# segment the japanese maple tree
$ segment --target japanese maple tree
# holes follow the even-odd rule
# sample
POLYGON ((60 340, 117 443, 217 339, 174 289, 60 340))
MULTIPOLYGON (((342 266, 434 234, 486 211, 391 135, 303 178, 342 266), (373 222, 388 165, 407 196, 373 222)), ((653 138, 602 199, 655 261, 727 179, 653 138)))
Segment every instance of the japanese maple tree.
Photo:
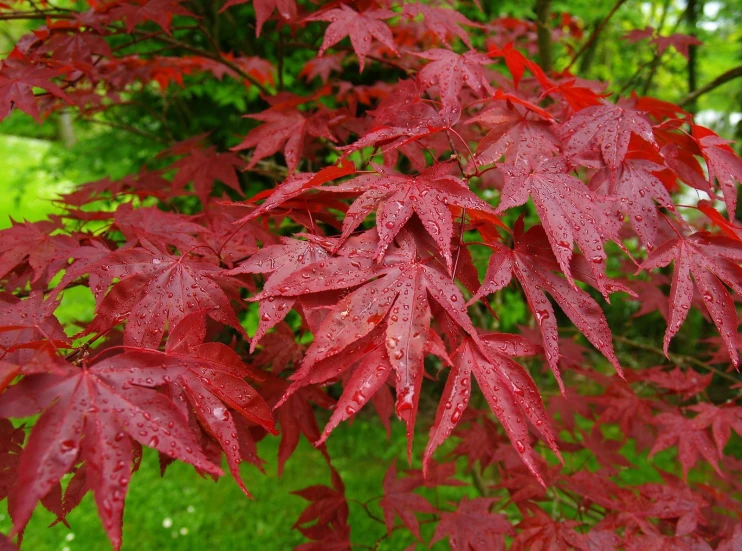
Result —
MULTIPOLYGON (((0 61, 0 119, 17 110, 40 121, 62 110, 113 124, 113 114, 146 109, 161 148, 137 175, 86 183, 58 200, 62 212, 42 222, 17 221, 0 233, 0 498, 6 498, 17 544, 39 503, 62 522, 89 492, 114 549, 120 549, 126 492, 147 448, 159 456, 163 474, 172 461, 189 462, 199 475, 218 478, 228 471, 248 497, 251 481, 239 468, 244 461, 263 469, 257 443, 277 437, 279 473, 304 435, 327 464, 329 485, 295 489, 308 506, 296 522, 305 550, 369 547, 406 530, 413 541, 460 550, 533 549, 621 550, 729 550, 742 548, 742 413, 737 302, 742 294, 742 227, 734 220, 742 163, 730 145, 679 106, 637 94, 617 95, 610 84, 586 80, 572 72, 588 38, 579 19, 536 6, 540 21, 486 18, 476 5, 384 0, 229 0, 216 10, 208 1, 156 0, 14 3, 0 3, 0 20, 27 19, 39 24, 0 61), (388 432, 392 416, 404 423, 408 457, 390 463, 376 500, 362 501, 348 492, 328 448, 336 427, 375 410, 388 432), (225 129, 216 115, 207 129, 168 123, 187 114, 176 102, 194 81, 250 98, 247 110, 230 104, 245 125, 225 129), (55 315, 68 290, 88 288, 96 304, 93 318, 64 327, 55 315), (631 317, 657 312, 667 321, 662 343, 630 338, 631 317), (678 337, 690 318, 715 330, 694 353, 678 352, 678 337), (668 448, 675 452, 644 481, 624 475, 640 457, 646 463, 668 448), (379 524, 379 533, 367 540, 352 531, 353 502, 379 524), (216 23, 238 27, 246 38, 242 50, 213 33, 216 23), (544 45, 544 28, 572 61, 559 70, 544 45), (500 321, 515 300, 530 313, 519 330, 500 321), (446 486, 456 500, 430 500, 430 489, 446 486), (609 304, 622 306, 620 327, 603 313, 609 304), (294 54, 304 66, 292 74, 285 60, 294 54), (419 433, 430 433, 423 449, 412 444, 419 433)), ((686 55, 697 38, 645 29, 633 30, 625 39, 686 55)))

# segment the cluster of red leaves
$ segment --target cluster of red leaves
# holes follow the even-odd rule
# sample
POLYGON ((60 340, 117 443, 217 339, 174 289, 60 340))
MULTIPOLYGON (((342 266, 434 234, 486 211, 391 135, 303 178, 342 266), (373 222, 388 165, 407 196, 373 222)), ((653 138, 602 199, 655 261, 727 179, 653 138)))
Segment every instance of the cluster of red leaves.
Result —
MULTIPOLYGON (((733 432, 742 435, 742 406, 691 400, 703 393, 713 377, 688 369, 622 370, 606 318, 594 296, 621 292, 643 301, 641 315, 657 309, 666 317, 665 354, 692 307, 703 309, 720 332, 714 361, 739 363, 735 293, 742 294, 742 231, 708 202, 699 205, 703 218, 681 217, 671 193, 689 186, 735 212, 742 163, 727 143, 676 106, 646 97, 607 101, 604 86, 564 73, 546 74, 522 52, 533 48, 535 25, 507 19, 479 25, 445 6, 369 1, 298 5, 292 0, 253 0, 259 36, 270 20, 297 30, 320 24, 325 34, 319 53, 301 72, 309 82, 319 76, 323 85, 311 96, 265 93, 266 110, 245 115, 261 123, 227 153, 205 145, 203 135, 173 145, 159 156, 172 161, 164 170, 86 184, 61 199, 64 213, 41 223, 17 223, 0 234, 0 416, 3 435, 1 497, 7 496, 15 533, 21 533, 39 501, 61 520, 91 491, 106 530, 118 550, 125 495, 145 445, 158 451, 164 468, 173 459, 191 463, 201 475, 220 476, 222 457, 242 490, 239 465, 244 460, 262 469, 255 443, 280 426, 279 471, 304 434, 330 460, 324 443, 335 428, 371 402, 388 429, 393 412, 406 424, 409 458, 424 382, 434 366, 446 380, 419 471, 386 473, 380 506, 388 533, 403 527, 421 539, 418 513, 437 523, 431 542, 447 538, 452 549, 516 549, 736 549, 742 542, 738 521, 741 463, 724 453, 733 432), (465 457, 470 469, 497 472, 495 487, 480 487, 483 497, 435 507, 416 489, 459 484, 454 465, 433 462, 433 454, 450 437, 458 442, 450 457, 465 457), (661 472, 663 483, 624 484, 617 474, 632 463, 618 450, 629 441, 650 456, 675 446, 684 478, 661 472), (509 286, 519 288, 536 324, 518 335, 489 331, 484 298, 509 286), (54 315, 64 291, 87 285, 95 298, 95 316, 72 341, 54 315), (289 176, 278 186, 242 201, 241 170, 264 171, 266 158, 283 159, 289 176), (357 87, 339 78, 355 58, 361 70, 372 61, 405 76, 402 80, 357 87), (585 367, 587 350, 558 334, 562 313, 615 369, 613 377, 585 367), (671 280, 660 274, 614 281, 605 275, 610 251, 625 251, 637 274, 674 263, 671 280), (548 367, 563 393, 546 403, 519 356, 548 367), (599 470, 548 464, 542 443, 557 457, 593 457, 599 470), (184 194, 197 196, 203 210, 189 216, 165 208, 184 194), (558 495, 580 518, 552 518, 543 507, 558 495), (257 332, 251 341, 242 327, 251 301, 259 304, 257 332), (470 245, 490 251, 487 273, 480 279, 470 245), (39 415, 28 437, 6 419, 39 415), (468 29, 490 31, 486 51, 475 49, 468 29), (709 465, 702 483, 687 480, 699 460, 709 465), (331 154, 338 162, 315 173, 298 171, 322 163, 331 154), (320 430, 313 405, 332 411, 320 430), (525 228, 526 203, 541 223, 525 228), (516 506, 520 520, 491 510, 516 506), (589 396, 577 396, 576 380, 594 389, 589 396), (619 439, 607 438, 602 427, 617 426, 619 439), (495 205, 478 192, 494 187, 495 205), (499 424, 480 408, 480 394, 499 424), (487 496, 505 490, 508 502, 487 496), (335 400, 326 389, 342 386, 335 400), (571 387, 562 380, 569 367, 571 387)), ((179 0, 118 0, 58 16, 21 40, 0 67, 0 119, 15 107, 35 117, 65 104, 84 109, 115 103, 137 83, 184 84, 184 76, 201 71, 270 89, 274 68, 264 60, 221 52, 198 56, 174 35, 173 15, 194 21, 179 0), (107 41, 121 33, 183 49, 188 56, 117 56, 107 41)), ((309 540, 301 549, 348 549, 350 544, 349 508, 340 474, 332 468, 332 487, 314 486, 297 493, 311 503, 295 524, 309 540)), ((558 36, 581 37, 574 19, 557 20, 558 36)), ((659 50, 690 43, 676 38, 653 37, 659 50)), ((651 30, 632 33, 631 40, 653 36, 651 30)))

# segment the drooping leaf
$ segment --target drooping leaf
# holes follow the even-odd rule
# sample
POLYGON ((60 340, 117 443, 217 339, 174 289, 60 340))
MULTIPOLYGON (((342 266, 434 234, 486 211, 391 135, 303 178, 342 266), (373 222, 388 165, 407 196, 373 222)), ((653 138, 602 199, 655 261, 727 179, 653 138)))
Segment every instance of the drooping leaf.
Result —
MULTIPOLYGON (((551 449, 558 454, 555 436, 549 424, 538 390, 530 377, 523 368, 507 356, 499 353, 495 346, 484 347, 468 337, 454 355, 454 365, 458 366, 457 373, 457 386, 464 390, 469 384, 468 378, 472 372, 486 400, 502 425, 522 460, 537 479, 544 485, 538 466, 537 457, 531 445, 527 420, 544 436, 551 449)), ((458 420, 452 411, 450 421, 454 427, 458 420)), ((446 407, 441 401, 441 407, 446 407)))
POLYGON ((706 164, 708 172, 708 180, 712 188, 716 187, 716 182, 721 189, 729 212, 732 213, 736 212, 737 196, 737 187, 735 182, 742 183, 742 160, 734 152, 727 142, 711 131, 693 124, 693 135, 696 139, 706 164))
MULTIPOLYGON (((260 36, 263 26, 275 10, 284 20, 291 21, 296 19, 298 11, 295 0, 253 0, 253 4, 256 12, 256 36, 260 36)), ((228 0, 222 7, 220 11, 223 11, 232 6, 246 3, 250 0, 228 0)))
POLYGON ((554 254, 562 271, 569 281, 573 282, 570 264, 573 254, 573 242, 577 243, 589 262, 590 269, 597 283, 597 288, 606 296, 608 291, 605 285, 605 262, 607 257, 602 243, 613 233, 606 214, 612 202, 591 191, 579 180, 568 173, 568 166, 562 158, 545 160, 533 170, 522 166, 504 165, 500 166, 505 178, 501 201, 497 208, 498 214, 525 203, 530 196, 533 200, 554 254))
MULTIPOLYGON (((558 366, 559 350, 558 327, 555 313, 546 293, 552 297, 577 327, 588 339, 611 363, 621 374, 621 367, 612 345, 612 335, 606 319, 599 306, 586 291, 573 285, 556 273, 558 264, 552 253, 544 229, 538 225, 523 233, 522 220, 516 227, 515 237, 516 247, 511 250, 492 240, 493 252, 482 286, 472 299, 472 302, 483 296, 504 288, 510 281, 513 274, 518 279, 524 291, 528 305, 540 328, 548 364, 561 386, 561 377, 558 366)), ((612 286, 605 282, 606 290, 612 286)))
POLYGON ((727 347, 734 364, 738 365, 739 361, 736 345, 737 314, 732 298, 723 283, 727 283, 737 294, 742 293, 742 270, 739 265, 742 255, 742 244, 735 240, 702 232, 698 232, 688 237, 678 236, 657 247, 642 264, 641 269, 649 269, 665 266, 674 261, 674 268, 670 298, 670 312, 664 340, 664 352, 668 354, 670 342, 685 320, 693 300, 694 284, 701 294, 703 302, 727 347))
POLYGON ((162 369, 135 369, 119 355, 89 366, 77 367, 55 357, 48 358, 49 372, 27 376, 0 396, 0 417, 23 417, 42 412, 21 455, 18 466, 18 479, 13 490, 12 513, 15 530, 22 530, 30 518, 36 504, 50 492, 65 473, 70 472, 76 463, 84 460, 88 467, 88 486, 92 489, 104 527, 116 550, 121 547, 121 526, 124 502, 132 469, 134 442, 154 448, 166 455, 192 464, 204 472, 220 476, 221 469, 207 460, 185 419, 165 396, 155 391, 130 383, 137 377, 162 380, 166 372, 162 369))
POLYGON ((0 66, 0 121, 10 114, 11 109, 15 107, 32 116, 41 124, 41 118, 38 103, 33 92, 34 87, 42 88, 55 96, 71 103, 71 101, 65 92, 55 83, 51 79, 65 74, 58 69, 40 64, 29 63, 21 59, 6 58, 2 60, 2 66, 0 66))

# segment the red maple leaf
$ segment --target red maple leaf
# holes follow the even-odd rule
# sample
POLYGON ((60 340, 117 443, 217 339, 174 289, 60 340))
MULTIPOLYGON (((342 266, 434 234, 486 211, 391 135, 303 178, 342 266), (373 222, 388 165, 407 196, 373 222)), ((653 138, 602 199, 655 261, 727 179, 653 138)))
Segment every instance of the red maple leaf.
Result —
POLYGON ((78 242, 75 238, 56 232, 61 229, 60 224, 52 221, 30 222, 17 223, 13 221, 13 225, 9 228, 0 231, 0 279, 6 276, 20 265, 27 262, 33 272, 33 282, 40 281, 46 285, 51 278, 61 269, 65 266, 72 250, 77 247, 78 242))
POLYGON ((374 258, 380 261, 388 246, 414 214, 418 216, 426 230, 435 241, 448 269, 452 269, 451 243, 454 233, 454 220, 448 205, 489 214, 494 217, 494 210, 472 192, 463 180, 450 175, 451 163, 440 163, 415 176, 401 175, 382 166, 374 165, 377 174, 361 176, 329 189, 337 192, 361 194, 345 214, 341 241, 349 236, 366 218, 372 212, 377 211, 376 224, 379 241, 374 258))
POLYGON ((700 456, 720 474, 718 463, 719 455, 707 431, 707 421, 706 416, 702 414, 695 418, 690 419, 677 412, 664 412, 655 416, 652 422, 658 427, 657 438, 649 454, 650 458, 659 452, 672 446, 678 446, 678 458, 682 467, 684 479, 687 479, 688 472, 697 462, 700 456))
POLYGON ((116 550, 121 546, 121 524, 125 497, 131 474, 135 448, 140 444, 154 448, 166 455, 192 464, 202 471, 215 475, 222 475, 221 469, 207 460, 185 419, 164 395, 131 382, 136 378, 161 380, 166 370, 142 368, 120 355, 90 365, 76 366, 55 357, 47 357, 47 373, 30 374, 0 395, 0 417, 26 417, 43 412, 35 424, 18 464, 18 477, 10 500, 15 532, 22 530, 29 520, 37 502, 46 496, 79 461, 87 463, 87 483, 92 490, 106 531, 116 550))
POLYGON ((580 533, 576 529, 581 523, 573 520, 555 521, 542 510, 534 506, 527 508, 529 512, 517 526, 517 532, 510 549, 514 551, 528 551, 536 549, 545 549, 563 551, 574 549, 578 551, 591 551, 599 549, 603 551, 612 551, 618 548, 620 539, 609 530, 603 531, 597 529, 586 534, 580 533))
POLYGON ((502 57, 513 78, 514 89, 517 89, 525 71, 527 68, 542 84, 549 83, 548 79, 543 71, 539 66, 516 49, 513 42, 510 42, 501 48, 493 44, 491 44, 487 55, 492 58, 502 57))
POLYGON ((607 257, 602 243, 613 232, 606 214, 613 202, 591 191, 579 180, 568 173, 568 166, 562 158, 546 160, 532 170, 526 166, 509 164, 499 166, 505 178, 501 201, 496 212, 500 213, 526 202, 531 197, 539 214, 546 235, 561 269, 569 281, 573 282, 570 265, 573 254, 573 241, 579 245, 582 252, 589 261, 589 268, 597 283, 597 288, 606 296, 607 292, 605 277, 605 261, 607 257))
POLYGON ((686 536, 694 532, 698 524, 707 524, 702 510, 707 504, 702 498, 688 487, 680 483, 673 484, 666 479, 666 484, 646 484, 639 487, 641 496, 649 502, 643 505, 641 513, 649 517, 664 519, 678 519, 675 532, 676 536, 686 536))
POLYGON ((700 414, 693 420, 698 423, 705 422, 711 426, 713 438, 720 456, 723 456, 723 451, 729 440, 733 431, 742 437, 742 407, 731 405, 720 407, 707 403, 698 403, 688 408, 700 414))
MULTIPOLYGON (((261 393, 272 407, 280 426, 281 438, 278 451, 278 476, 282 475, 286 461, 290 458, 297 446, 302 433, 310 443, 316 443, 320 437, 320 432, 312 403, 324 409, 334 409, 337 403, 321 389, 316 387, 301 388, 286 398, 288 384, 285 380, 271 376, 261 387, 261 393)), ((317 447, 329 463, 329 458, 324 444, 318 444, 317 447)))
MULTIPOLYGON (((14 364, 23 364, 31 359, 36 353, 36 349, 49 346, 65 348, 69 346, 69 340, 54 313, 59 304, 56 300, 52 299, 45 300, 43 294, 34 291, 29 298, 22 300, 6 293, 0 293, 0 360, 14 364)), ((3 382, 0 386, 0 390, 14 378, 15 372, 11 370, 9 374, 2 377, 3 382)))
POLYGON ((701 374, 691 368, 684 370, 677 367, 671 370, 667 370, 661 366, 647 369, 636 374, 639 379, 650 382, 658 387, 680 395, 684 398, 688 399, 704 391, 712 381, 713 373, 701 374))
POLYGON ((189 313, 208 308, 210 318, 234 328, 242 334, 246 335, 230 304, 229 299, 217 281, 226 281, 226 274, 218 267, 192 256, 175 256, 163 250, 141 234, 139 240, 142 246, 115 251, 92 263, 85 263, 79 267, 75 264, 68 270, 60 287, 83 274, 90 273, 97 277, 97 286, 99 296, 118 278, 112 288, 98 303, 95 319, 87 331, 106 331, 127 317, 129 321, 124 332, 124 344, 134 345, 147 348, 156 348, 162 339, 166 323, 172 328, 189 313))
POLYGON ((505 335, 505 340, 496 334, 489 339, 485 336, 480 339, 466 338, 453 357, 454 365, 447 381, 423 460, 423 470, 434 450, 458 424, 468 403, 471 386, 470 380, 472 372, 485 398, 502 425, 522 460, 537 479, 543 484, 537 463, 536 455, 531 447, 527 424, 524 419, 528 419, 544 437, 553 451, 558 454, 555 436, 552 432, 541 398, 533 381, 524 369, 510 358, 512 342, 519 342, 515 353, 529 353, 533 348, 512 335, 505 335), (518 350, 521 344, 525 350, 518 350))
POLYGON ((113 55, 110 47, 103 37, 94 32, 79 32, 72 34, 53 34, 38 48, 38 53, 50 53, 54 61, 68 63, 76 69, 91 73, 94 67, 94 56, 112 57, 113 55))
POLYGON ((394 12, 384 9, 369 9, 360 13, 342 3, 339 8, 330 9, 310 16, 305 21, 329 21, 330 25, 326 29, 323 42, 318 52, 320 58, 326 50, 337 43, 347 35, 350 39, 353 49, 358 58, 361 72, 364 70, 365 58, 371 47, 371 39, 374 38, 380 42, 392 52, 397 54, 391 30, 382 21, 395 16, 394 12))
MULTIPOLYGON (((329 254, 324 247, 310 241, 304 241, 291 238, 282 238, 281 243, 262 248, 238 267, 229 272, 230 275, 253 273, 268 274, 263 287, 263 293, 278 289, 283 281, 302 268, 327 258, 329 254)), ((296 301, 293 297, 282 297, 276 298, 272 296, 264 300, 260 300, 260 319, 258 328, 251 344, 251 353, 266 333, 266 332, 284 319, 286 315, 290 312, 296 301)))
MULTIPOLYGON (((439 134, 442 130, 449 128, 458 121, 459 113, 447 114, 438 112, 427 102, 421 100, 419 89, 414 80, 405 80, 397 85, 394 93, 385 98, 376 109, 368 112, 373 119, 371 130, 362 136, 352 144, 338 148, 347 155, 365 147, 379 147, 382 153, 386 154, 396 149, 406 147, 406 154, 413 160, 414 158, 409 149, 416 141, 439 134)), ((423 159, 422 167, 428 162, 423 159)))
MULTIPOLYGON (((236 417, 240 416, 245 420, 256 424, 277 435, 269 407, 256 390, 243 380, 247 376, 261 380, 261 374, 247 368, 236 353, 226 345, 215 342, 205 343, 206 327, 205 321, 206 311, 202 310, 186 315, 170 332, 165 352, 151 351, 134 351, 126 353, 125 358, 137 366, 161 367, 167 371, 171 395, 178 397, 176 404, 189 403, 196 419, 206 433, 216 440, 226 455, 227 462, 235 480, 243 491, 250 496, 241 479, 239 468, 242 456, 238 443, 236 417)), ((136 380, 144 386, 152 386, 146 381, 136 380)))
POLYGON ((416 538, 421 539, 418 520, 415 513, 434 513, 435 509, 428 501, 421 496, 412 492, 419 484, 415 478, 406 477, 398 478, 395 460, 387 471, 382 484, 384 497, 378 502, 384 513, 384 518, 388 533, 392 533, 396 516, 401 518, 404 524, 416 538))
POLYGON ((203 244, 195 236, 205 232, 205 228, 195 222, 193 217, 171 212, 164 212, 156 207, 134 207, 131 202, 126 202, 119 205, 114 215, 114 221, 117 228, 122 232, 128 243, 136 243, 139 235, 143 234, 156 241, 163 246, 172 245, 182 252, 187 253, 197 249, 203 244))
POLYGON ((459 96, 464 86, 470 88, 475 94, 481 98, 494 94, 494 90, 484 72, 482 66, 493 62, 485 55, 473 50, 460 55, 449 50, 439 49, 431 49, 414 55, 431 61, 420 70, 417 77, 421 89, 429 89, 435 86, 443 104, 442 112, 446 119, 458 118, 461 108, 459 96))
POLYGON ((650 123, 640 112, 629 110, 613 104, 606 103, 588 107, 577 112, 558 128, 558 133, 564 144, 563 154, 570 159, 579 159, 582 163, 596 162, 607 166, 612 169, 617 169, 626 156, 632 134, 651 144, 655 143, 654 137, 650 123))
POLYGON ((742 293, 742 274, 738 265, 742 257, 742 244, 738 241, 704 232, 699 232, 687 237, 680 236, 665 242, 650 254, 641 266, 642 270, 665 266, 674 260, 674 270, 670 295, 670 312, 664 340, 664 352, 668 353, 670 341, 680 328, 687 315, 693 300, 694 282, 701 294, 703 302, 717 327, 735 365, 739 365, 739 357, 736 348, 736 330, 738 323, 734 302, 724 284, 728 285, 737 293, 742 293))
POLYGON ((597 423, 617 423, 623 434, 629 435, 636 440, 638 447, 642 449, 647 448, 654 444, 655 438, 653 432, 649 430, 648 426, 652 419, 653 408, 656 404, 653 400, 637 396, 632 387, 623 380, 617 377, 612 377, 602 383, 607 388, 602 395, 592 398, 591 401, 598 406, 599 417, 597 423))
POLYGON ((342 62, 345 56, 342 54, 331 54, 316 58, 310 59, 303 67, 298 76, 304 78, 308 83, 317 77, 321 78, 322 83, 326 84, 330 76, 331 72, 342 72, 342 62))
POLYGON ((708 172, 708 181, 714 189, 716 181, 722 190, 729 214, 736 212, 737 188, 734 182, 742 183, 742 160, 734 152, 727 142, 710 130, 693 124, 692 128, 693 136, 697 142, 707 166, 708 172))
MULTIPOLYGON (((460 441, 451 454, 456 457, 465 456, 470 469, 478 461, 480 468, 484 469, 495 462, 498 444, 502 441, 497 431, 497 425, 487 417, 481 416, 475 419, 467 419, 465 410, 462 420, 468 422, 469 426, 463 429, 460 423, 455 430, 454 434, 460 441)), ((533 478, 529 472, 529 478, 533 478)))
POLYGON ((238 156, 232 153, 217 153, 214 148, 199 149, 193 147, 185 157, 177 161, 171 167, 178 169, 172 183, 174 193, 181 191, 186 184, 192 181, 196 195, 201 199, 202 204, 206 205, 213 189, 215 180, 219 180, 238 193, 242 194, 237 173, 237 169, 242 167, 244 163, 238 156))
POLYGON ((34 87, 42 88, 58 98, 72 104, 72 101, 59 86, 50 79, 64 75, 65 71, 47 67, 41 64, 33 64, 23 59, 9 57, 2 60, 0 67, 0 121, 8 116, 14 106, 33 117, 41 124, 41 119, 37 100, 33 92, 34 87))
POLYGON ((658 53, 661 55, 667 48, 671 46, 687 60, 689 59, 689 47, 692 45, 701 45, 704 43, 694 36, 680 33, 675 33, 668 36, 658 36, 651 41, 657 45, 658 53))
POLYGON ((673 201, 663 181, 658 177, 660 172, 665 171, 667 167, 648 160, 628 157, 614 170, 605 168, 597 172, 590 181, 590 188, 604 193, 616 199, 617 216, 621 220, 627 215, 630 222, 648 250, 652 250, 656 238, 659 217, 654 203, 671 211, 675 209, 673 201))
POLYGON ((136 26, 147 21, 151 21, 157 24, 170 35, 170 26, 174 15, 185 16, 192 16, 193 14, 181 5, 183 0, 117 0, 112 4, 116 7, 111 8, 106 5, 106 10, 110 9, 112 19, 123 19, 126 23, 127 32, 131 33, 136 26))
MULTIPOLYGON (((253 3, 256 14, 256 36, 260 36, 262 27, 275 10, 284 20, 293 21, 297 18, 297 6, 295 0, 254 0, 253 3)), ((219 11, 221 12, 232 6, 246 3, 251 0, 228 0, 219 11)))
POLYGON ((634 29, 624 34, 621 38, 626 41, 630 43, 634 43, 645 39, 653 36, 655 31, 653 27, 646 25, 644 29, 634 29))
POLYGON ((503 95, 504 102, 494 104, 467 121, 467 123, 479 123, 490 131, 478 143, 474 158, 475 162, 480 165, 492 164, 499 161, 503 156, 511 165, 535 168, 561 150, 560 142, 554 131, 556 126, 548 113, 537 111, 516 101, 503 95))
MULTIPOLYGON (((296 342, 293 331, 290 326, 284 322, 280 322, 274 326, 274 331, 268 333, 260 339, 260 343, 259 350, 252 360, 251 365, 256 368, 270 366, 272 374, 278 374, 285 370, 290 364, 297 366, 304 354, 305 346, 296 342)), ((258 341, 257 334, 253 341, 254 342, 258 341)))
MULTIPOLYGON (((514 275, 522 285, 528 305, 541 329, 548 364, 562 386, 558 367, 559 347, 557 320, 552 306, 545 293, 549 294, 561 307, 565 313, 596 348, 601 351, 620 373, 621 368, 612 346, 612 335, 606 319, 600 308, 588 293, 556 274, 557 265, 549 247, 545 230, 540 226, 535 226, 523 234, 522 218, 515 226, 515 248, 511 250, 490 239, 490 243, 496 252, 490 257, 490 263, 482 285, 470 302, 501 289, 506 286, 514 275)), ((605 288, 610 289, 610 283, 604 282, 605 288)))
POLYGON ((457 469, 455 462, 445 463, 439 463, 432 459, 427 465, 425 472, 421 469, 411 469, 406 471, 406 474, 411 477, 417 477, 420 485, 427 488, 435 488, 441 486, 466 486, 466 483, 457 478, 456 479, 457 469))
POLYGON ((261 160, 282 150, 290 172, 295 172, 303 155, 306 137, 324 138, 332 142, 337 141, 328 127, 329 117, 329 111, 322 109, 307 117, 300 111, 292 106, 276 106, 257 114, 245 116, 266 123, 249 132, 240 144, 231 149, 237 151, 255 148, 247 168, 252 168, 261 160))
POLYGON ((504 535, 512 533, 512 526, 504 514, 491 514, 490 510, 496 499, 490 498, 477 498, 470 500, 464 497, 458 504, 455 512, 443 512, 432 539, 431 544, 448 537, 451 551, 505 551, 504 535))
POLYGON ((636 42, 651 37, 650 44, 656 44, 658 55, 661 55, 668 47, 672 46, 684 57, 688 60, 689 54, 689 45, 700 45, 703 43, 695 37, 687 34, 677 33, 666 36, 662 36, 658 35, 652 26, 647 26, 643 29, 635 29, 625 34, 622 38, 629 42, 636 42))
MULTIPOLYGON (((348 404, 353 413, 371 397, 370 390, 359 388, 366 385, 377 390, 386 379, 372 370, 377 367, 386 369, 385 356, 396 373, 397 413, 407 424, 410 436, 408 450, 411 454, 411 442, 424 370, 423 363, 428 347, 429 328, 432 315, 428 295, 466 332, 475 332, 465 311, 463 295, 450 278, 431 263, 407 260, 383 263, 376 268, 371 258, 341 256, 307 266, 282 281, 278 289, 265 291, 255 298, 294 296, 362 286, 337 302, 314 333, 314 341, 307 351, 300 370, 293 377, 292 390, 336 376, 370 351, 371 344, 382 343, 383 347, 357 376, 359 387, 351 392, 357 404, 348 404), (320 369, 319 362, 333 357, 341 361, 342 369, 320 369), (367 336, 369 341, 358 347, 358 352, 349 352, 349 348, 367 336), (375 277, 379 279, 365 283, 375 277)), ((407 247, 404 254, 409 255, 412 251, 407 247)))
POLYGON ((403 15, 413 21, 419 15, 423 15, 423 25, 441 41, 446 44, 450 44, 450 37, 457 37, 461 40, 470 48, 473 48, 468 35, 460 26, 481 27, 481 25, 470 20, 460 12, 450 9, 422 4, 407 4, 403 6, 403 15))
POLYGON ((329 525, 333 525, 338 528, 346 526, 349 514, 348 503, 345 496, 345 488, 339 473, 331 466, 332 487, 321 485, 311 486, 292 493, 312 502, 301 514, 293 526, 298 527, 315 521, 314 528, 329 525))

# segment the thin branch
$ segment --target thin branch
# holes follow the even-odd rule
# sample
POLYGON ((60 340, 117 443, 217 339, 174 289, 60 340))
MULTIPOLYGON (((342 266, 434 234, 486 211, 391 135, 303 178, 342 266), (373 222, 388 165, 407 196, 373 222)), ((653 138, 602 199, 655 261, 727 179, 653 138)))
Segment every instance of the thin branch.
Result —
POLYGON ((463 208, 461 214, 459 234, 457 249, 452 271, 452 280, 455 280, 461 252, 462 248, 465 225, 466 212, 466 208, 463 208))
POLYGON ((734 79, 742 76, 742 64, 722 74, 704 86, 687 95, 687 96, 678 102, 678 106, 682 107, 687 104, 692 102, 700 96, 713 90, 734 79))
MULTIPOLYGON (((687 80, 688 86, 688 93, 691 94, 698 88, 697 82, 698 52, 698 46, 695 44, 690 44, 688 48, 687 80)), ((685 16, 686 24, 688 33, 692 36, 697 37, 698 17, 701 10, 699 4, 703 5, 703 0, 687 0, 687 6, 685 16)), ((690 110, 695 111, 694 105, 690 105, 690 110)))
POLYGON ((643 71, 649 67, 654 61, 655 57, 651 57, 653 58, 637 66, 637 68, 635 72, 617 94, 618 97, 622 97, 628 90, 635 81, 643 71))
POLYGON ((167 145, 169 145, 168 141, 158 136, 146 132, 131 126, 119 123, 94 119, 90 118, 79 117, 79 120, 86 122, 110 127, 128 132, 139 136, 148 139, 167 145))
POLYGON ((580 514, 584 513, 587 516, 593 520, 599 522, 604 519, 605 514, 598 510, 592 508, 596 504, 592 504, 588 507, 586 507, 579 502, 579 500, 574 497, 563 488, 554 488, 554 496, 568 505, 576 510, 580 514), (557 494, 557 490, 561 492, 561 495, 557 494))
POLYGON ((472 478, 473 483, 480 495, 484 497, 489 497, 490 493, 489 488, 487 484, 482 475, 481 468, 479 464, 473 465, 471 470, 472 478))
POLYGON ((735 384, 741 382, 738 378, 695 358, 691 356, 671 353, 666 356, 663 350, 654 346, 632 340, 619 335, 614 335, 615 340, 632 347, 666 357, 676 364, 687 365, 692 365, 712 372, 720 377, 725 379, 735 384))
POLYGON ((197 26, 202 33, 207 39, 213 51, 218 55, 221 51, 221 50, 215 39, 211 34, 203 23, 201 23, 197 26))
POLYGON ((46 11, 15 12, 4 14, 0 14, 0 20, 46 20, 47 18, 64 19, 73 19, 77 16, 70 13, 62 13, 52 10, 46 11))
POLYGON ((564 71, 568 71, 574 64, 591 46, 598 38, 609 21, 615 13, 627 0, 617 0, 617 1, 611 10, 606 16, 598 25, 587 40, 575 54, 564 71))
POLYGON ((368 502, 365 503, 355 499, 347 499, 348 503, 353 503, 358 505, 362 508, 369 518, 385 526, 385 521, 376 515, 369 509, 368 502))
MULTIPOLYGON (((367 53, 365 56, 366 59, 370 59, 377 62, 388 65, 388 66, 399 70, 405 72, 408 76, 416 73, 415 69, 405 67, 402 65, 387 59, 367 53)), ((284 46, 311 49, 316 49, 316 46, 301 42, 288 42, 284 46)), ((352 47, 341 46, 336 44, 332 46, 332 49, 337 50, 355 53, 352 47)))
MULTIPOLYGON (((455 159, 459 167, 462 177, 466 179, 466 174, 459 154, 448 131, 446 131, 446 136, 452 150, 452 154, 451 158, 455 159)), ((432 157, 435 159, 435 156, 432 157)))
POLYGON ((229 68, 237 74, 243 79, 248 81, 259 89, 263 95, 275 95, 272 91, 267 88, 254 77, 245 72, 236 64, 224 58, 219 53, 212 53, 183 42, 168 36, 158 36, 153 39, 175 46, 195 54, 215 61, 229 68))
MULTIPOLYGON (((657 52, 654 58, 653 58, 649 73, 644 83, 641 94, 642 96, 646 96, 651 86, 656 73, 660 66, 660 62, 664 52, 661 52, 657 45, 657 52)), ((671 4, 671 0, 665 0, 662 13, 656 31, 658 37, 661 36, 669 10, 671 4)))
POLYGON ((277 66, 278 80, 278 87, 279 91, 284 91, 284 65, 285 47, 283 33, 281 27, 278 30, 279 39, 278 48, 278 62, 277 66))

